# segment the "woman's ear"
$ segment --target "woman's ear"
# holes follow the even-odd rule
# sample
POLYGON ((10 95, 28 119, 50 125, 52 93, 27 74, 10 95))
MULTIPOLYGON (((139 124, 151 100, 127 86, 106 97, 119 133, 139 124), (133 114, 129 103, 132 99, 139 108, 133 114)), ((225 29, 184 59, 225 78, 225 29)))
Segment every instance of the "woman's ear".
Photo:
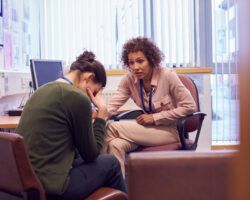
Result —
POLYGON ((81 78, 84 82, 85 80, 87 84, 88 82, 94 80, 95 75, 93 74, 95 73, 89 72, 86 73, 86 72, 82 74, 82 78, 81 78))
POLYGON ((87 82, 92 81, 93 81, 95 77, 94 73, 89 73, 86 78, 86 80, 87 82))

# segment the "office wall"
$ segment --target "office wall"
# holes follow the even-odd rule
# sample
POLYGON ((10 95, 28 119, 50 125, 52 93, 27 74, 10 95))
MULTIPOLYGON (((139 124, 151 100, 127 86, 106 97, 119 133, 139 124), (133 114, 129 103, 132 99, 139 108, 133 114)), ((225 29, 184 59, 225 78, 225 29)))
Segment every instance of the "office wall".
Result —
POLYGON ((5 111, 11 109, 15 109, 18 107, 22 104, 26 102, 28 96, 29 90, 29 82, 31 79, 30 73, 18 72, 0 72, 0 115, 3 115, 5 111))
POLYGON ((2 28, 3 46, 0 50, 0 70, 6 70, 13 71, 17 69, 20 70, 25 70, 29 65, 29 60, 32 58, 38 58, 40 57, 39 28, 39 4, 40 0, 33 1, 21 0, 3 0, 2 3, 3 14, 1 28, 2 28))
POLYGON ((21 104, 25 102, 29 92, 29 87, 30 75, 29 73, 15 72, 0 72, 0 115, 4 114, 5 111, 9 109, 14 109, 21 105, 21 104))

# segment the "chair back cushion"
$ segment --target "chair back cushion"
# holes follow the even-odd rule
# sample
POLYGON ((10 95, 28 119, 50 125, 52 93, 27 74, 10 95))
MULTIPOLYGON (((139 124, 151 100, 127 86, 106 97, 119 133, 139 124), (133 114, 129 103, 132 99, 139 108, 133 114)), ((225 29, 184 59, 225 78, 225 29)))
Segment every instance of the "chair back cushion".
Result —
MULTIPOLYGON (((197 88, 194 82, 191 78, 186 75, 182 74, 178 74, 178 76, 184 85, 190 92, 193 97, 193 98, 196 103, 197 107, 197 111, 200 111, 199 99, 198 92, 197 88)), ((196 130, 197 130, 199 123, 199 116, 192 116, 194 117, 190 117, 185 125, 185 132, 192 132, 196 130)))
POLYGON ((230 178, 232 171, 231 167, 236 155, 232 152, 193 152, 173 151, 171 152, 158 152, 136 153, 129 154, 128 161, 128 196, 129 200, 141 200, 139 199, 148 200, 157 199, 184 200, 182 199, 198 200, 202 199, 209 200, 226 200, 231 199, 229 187, 231 183, 230 178))
POLYGON ((12 144, 15 140, 15 139, 6 135, 6 133, 0 133, 0 152, 1 150, 0 157, 0 188, 5 191, 16 194, 21 194, 22 190, 22 184, 19 175, 18 168, 17 168, 13 150, 12 148, 12 144), (11 141, 2 138, 4 137, 8 137, 11 141))
POLYGON ((40 181, 33 170, 31 165, 25 148, 23 139, 20 135, 13 133, 0 132, 0 178, 0 190, 1 190, 14 195, 20 195, 20 196, 26 192, 37 191, 39 194, 40 200, 45 200, 45 193, 43 187, 40 182, 40 181))

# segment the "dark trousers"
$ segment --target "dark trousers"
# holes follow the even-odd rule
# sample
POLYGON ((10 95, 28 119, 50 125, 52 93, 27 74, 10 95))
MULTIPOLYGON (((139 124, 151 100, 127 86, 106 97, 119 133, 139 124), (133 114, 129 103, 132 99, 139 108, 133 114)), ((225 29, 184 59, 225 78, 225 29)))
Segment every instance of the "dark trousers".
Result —
POLYGON ((117 189, 126 192, 125 186, 119 163, 115 157, 111 155, 100 155, 94 162, 90 163, 85 162, 79 157, 75 159, 69 174, 70 178, 69 184, 67 189, 61 196, 55 195, 47 195, 47 200, 82 200, 88 196, 97 189, 101 187, 109 187, 117 189))

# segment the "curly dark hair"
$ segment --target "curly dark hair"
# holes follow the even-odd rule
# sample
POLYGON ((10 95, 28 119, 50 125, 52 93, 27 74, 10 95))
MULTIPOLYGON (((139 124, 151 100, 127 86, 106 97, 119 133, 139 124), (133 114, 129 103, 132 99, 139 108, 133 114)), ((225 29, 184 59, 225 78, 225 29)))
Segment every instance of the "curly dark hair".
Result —
POLYGON ((84 51, 81 55, 76 58, 76 61, 73 62, 70 67, 70 72, 76 70, 78 70, 82 72, 93 72, 95 75, 95 79, 93 80, 97 83, 100 83, 104 88, 106 85, 106 72, 104 67, 102 63, 95 59, 95 55, 93 52, 89 51, 84 51))
POLYGON ((143 53, 149 62, 152 68, 153 67, 159 67, 159 66, 161 62, 164 58, 164 55, 161 50, 157 47, 155 43, 154 43, 149 39, 145 37, 138 37, 128 40, 123 46, 121 58, 121 61, 125 67, 129 68, 129 61, 128 56, 130 53, 134 53, 139 51, 143 52, 143 53))

